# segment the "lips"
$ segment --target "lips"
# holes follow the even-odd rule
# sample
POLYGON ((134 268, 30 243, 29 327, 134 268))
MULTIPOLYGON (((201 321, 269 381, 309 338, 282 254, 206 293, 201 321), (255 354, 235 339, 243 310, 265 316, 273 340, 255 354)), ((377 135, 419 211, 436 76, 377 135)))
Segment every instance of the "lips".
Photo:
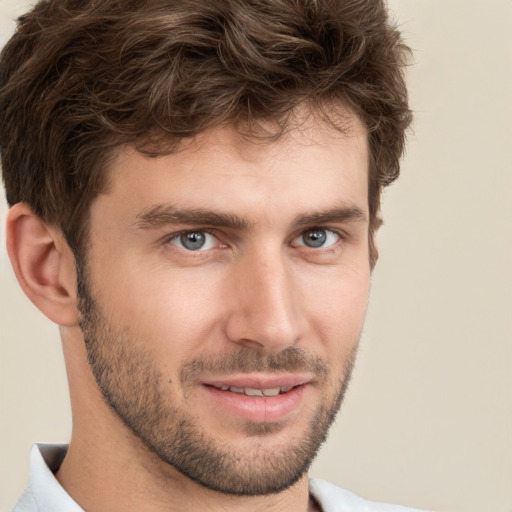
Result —
MULTIPOLYGON (((203 388, 209 399, 213 399, 216 406, 220 406, 224 412, 247 421, 256 422, 275 422, 284 420, 300 409, 305 393, 311 381, 311 376, 287 375, 285 376, 243 376, 236 378, 232 377, 203 383, 203 388)), ((220 413, 216 407, 215 414, 220 413)))
POLYGON ((232 375, 224 377, 220 377, 204 380, 202 384, 220 389, 226 390, 231 388, 246 389, 256 389, 260 390, 269 389, 277 389, 291 388, 311 382, 313 379, 313 375, 307 373, 303 374, 272 374, 268 375, 258 374, 248 374, 232 375))
POLYGON ((256 396, 265 397, 276 396, 289 391, 294 388, 291 386, 287 386, 270 388, 256 389, 258 388, 245 387, 227 386, 226 385, 218 388, 223 391, 228 391, 236 393, 244 394, 248 396, 256 396))

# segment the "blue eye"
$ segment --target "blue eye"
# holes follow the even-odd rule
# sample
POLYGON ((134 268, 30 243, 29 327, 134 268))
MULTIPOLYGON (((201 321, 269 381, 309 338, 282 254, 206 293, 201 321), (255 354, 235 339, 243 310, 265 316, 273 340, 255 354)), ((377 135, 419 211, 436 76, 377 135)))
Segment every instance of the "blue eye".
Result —
POLYGON ((171 243, 183 249, 190 251, 202 251, 210 249, 216 246, 218 242, 212 234, 205 231, 190 231, 178 234, 170 240, 171 243))
POLYGON ((333 246, 339 241, 340 237, 339 235, 325 228, 314 228, 303 232, 303 233, 294 240, 294 245, 299 246, 305 246, 311 248, 327 248, 333 246))

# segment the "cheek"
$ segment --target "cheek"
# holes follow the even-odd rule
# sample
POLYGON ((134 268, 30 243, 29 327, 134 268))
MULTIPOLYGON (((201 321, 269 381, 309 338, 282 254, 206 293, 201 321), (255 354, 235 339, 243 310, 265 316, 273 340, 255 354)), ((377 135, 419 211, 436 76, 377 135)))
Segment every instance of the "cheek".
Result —
POLYGON ((218 287, 214 273, 198 278, 197 273, 178 271, 173 271, 168 268, 150 268, 139 263, 126 262, 118 266, 117 271, 102 275, 97 281, 102 286, 96 286, 103 311, 110 320, 130 332, 130 337, 138 341, 162 356, 172 354, 174 360, 178 361, 196 347, 206 342, 213 334, 218 321, 219 311, 218 287))
POLYGON ((302 297, 307 299, 308 306, 306 310, 309 317, 310 326, 321 338, 328 352, 337 351, 346 354, 352 351, 359 339, 366 313, 369 293, 370 275, 369 269, 362 267, 358 268, 328 271, 316 276, 314 287, 309 286, 302 292, 302 297))

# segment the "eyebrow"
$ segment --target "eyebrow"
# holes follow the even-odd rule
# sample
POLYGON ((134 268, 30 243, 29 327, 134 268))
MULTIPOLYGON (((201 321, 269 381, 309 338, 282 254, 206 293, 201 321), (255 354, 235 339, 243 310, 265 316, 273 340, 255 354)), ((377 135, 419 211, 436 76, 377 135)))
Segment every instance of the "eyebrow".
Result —
MULTIPOLYGON (((197 208, 191 209, 180 209, 171 204, 159 204, 143 210, 136 216, 135 227, 139 229, 160 229, 170 225, 207 226, 229 228, 235 230, 246 230, 253 224, 235 214, 220 212, 197 208)), ((293 221, 293 226, 302 227, 320 225, 335 222, 367 222, 367 215, 362 209, 354 205, 342 205, 342 206, 327 210, 298 216, 293 221)))
POLYGON ((367 215, 362 209, 354 205, 344 205, 327 211, 316 212, 306 215, 302 215, 295 218, 294 225, 300 227, 318 225, 335 222, 367 222, 367 215))
POLYGON ((209 226, 230 228, 236 230, 243 230, 248 228, 249 224, 243 219, 236 215, 228 213, 223 213, 202 209, 180 209, 170 204, 160 204, 148 208, 137 215, 136 227, 142 229, 156 229, 171 225, 209 226))

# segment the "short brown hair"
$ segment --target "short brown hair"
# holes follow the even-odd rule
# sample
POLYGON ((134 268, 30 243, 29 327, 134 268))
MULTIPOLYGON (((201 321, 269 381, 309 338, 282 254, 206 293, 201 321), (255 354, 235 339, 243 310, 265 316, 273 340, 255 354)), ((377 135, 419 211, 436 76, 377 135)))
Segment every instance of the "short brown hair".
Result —
POLYGON ((277 137, 287 126, 292 109, 304 103, 319 111, 326 103, 348 106, 364 123, 369 133, 370 159, 369 182, 370 244, 377 226, 381 189, 398 177, 406 130, 411 119, 403 73, 408 51, 390 20, 383 0, 69 0, 42 0, 28 13, 20 18, 17 29, 0 56, 0 147, 2 168, 8 203, 26 202, 42 219, 59 227, 76 255, 83 247, 90 203, 106 186, 108 160, 113 148, 131 142, 141 151, 155 156, 172 150, 176 143, 214 126, 230 123, 236 126, 256 127, 259 121, 274 121, 276 132, 266 135, 277 137))

